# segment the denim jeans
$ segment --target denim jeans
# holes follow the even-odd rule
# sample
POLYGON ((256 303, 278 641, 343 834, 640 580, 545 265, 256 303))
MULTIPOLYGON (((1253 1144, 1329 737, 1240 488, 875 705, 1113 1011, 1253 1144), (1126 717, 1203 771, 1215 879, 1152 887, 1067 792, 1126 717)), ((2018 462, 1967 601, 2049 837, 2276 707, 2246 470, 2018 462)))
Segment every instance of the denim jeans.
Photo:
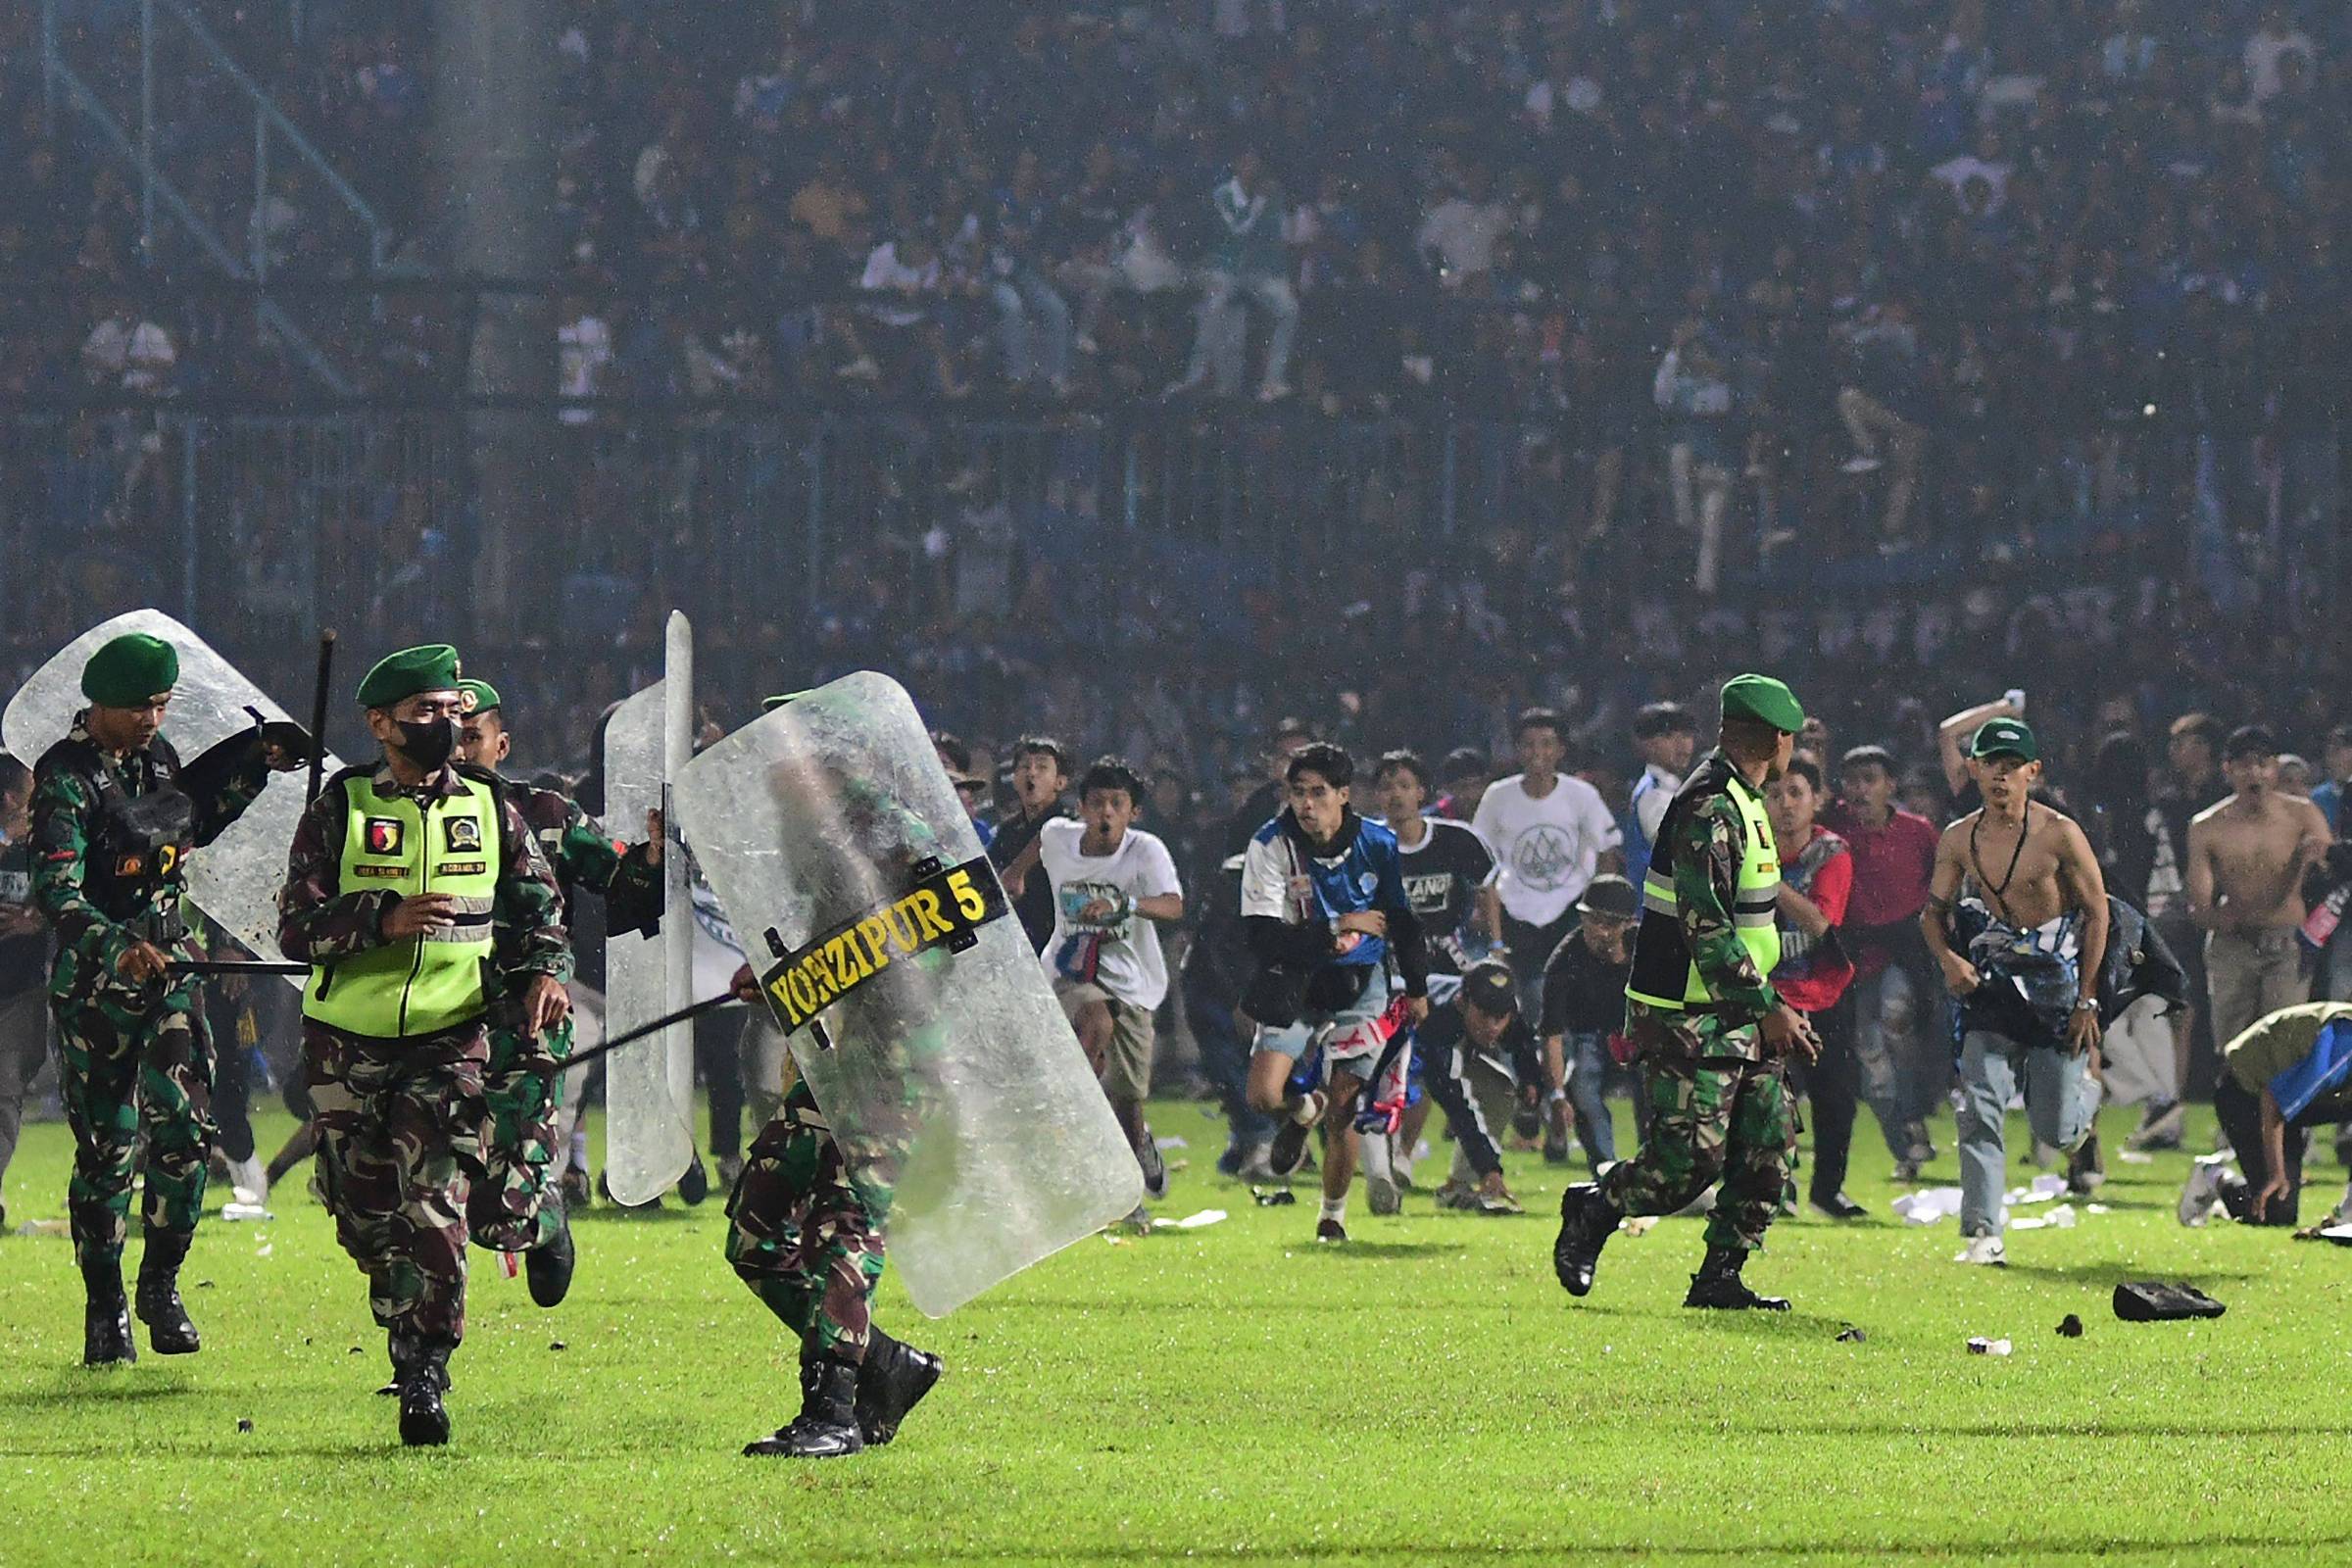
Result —
POLYGON ((1593 1172, 1616 1158, 1613 1125, 1604 1095, 1605 1078, 1610 1064, 1603 1033, 1594 1030, 1568 1034, 1563 1041, 1569 1070, 1566 1090, 1571 1105, 1576 1133, 1593 1172))
POLYGON ((1242 1152, 1268 1143, 1275 1132, 1273 1118, 1250 1105, 1247 1093, 1250 1048, 1238 1031, 1231 1004, 1213 987, 1196 979, 1189 970, 1185 976, 1184 1007, 1199 1050, 1199 1069, 1216 1092, 1229 1123, 1231 1144, 1242 1152))
POLYGON ((2034 1137, 2043 1144, 2072 1152, 2089 1130, 2100 1102, 2101 1086, 2087 1071, 2087 1056, 2045 1046, 2019 1051, 2009 1039, 1974 1029, 1965 1037, 1960 1062, 1961 1100, 1957 1120, 1962 1192, 1961 1232, 1964 1237, 1998 1233, 2004 1228, 2003 1197, 2006 1172, 2005 1116, 2007 1102, 2019 1085, 2020 1066, 2029 1122, 2034 1137))
POLYGON ((1068 305, 1042 274, 1023 267, 1009 277, 997 279, 990 286, 991 300, 998 313, 999 335, 1007 381, 1023 385, 1039 374, 1056 384, 1067 381, 1072 369, 1073 322, 1068 305))
POLYGON ((1950 1078, 1947 1036, 1941 1028, 1944 1000, 1940 992, 1922 990, 1922 977, 1899 963, 1893 963, 1849 991, 1861 1100, 1871 1107, 1891 1154, 1899 1163, 1915 1159, 1923 1152, 1913 1129, 1933 1114, 1950 1078))

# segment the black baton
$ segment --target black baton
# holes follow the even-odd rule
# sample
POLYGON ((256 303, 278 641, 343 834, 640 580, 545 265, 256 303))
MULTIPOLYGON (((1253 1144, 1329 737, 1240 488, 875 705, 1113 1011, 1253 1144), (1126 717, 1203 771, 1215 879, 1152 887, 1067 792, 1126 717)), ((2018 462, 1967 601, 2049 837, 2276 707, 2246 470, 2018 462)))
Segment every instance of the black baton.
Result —
POLYGON ((324 754, 324 727, 336 633, 331 628, 322 630, 319 636, 312 714, 312 756, 310 760, 306 791, 306 806, 315 801, 320 789, 324 754))

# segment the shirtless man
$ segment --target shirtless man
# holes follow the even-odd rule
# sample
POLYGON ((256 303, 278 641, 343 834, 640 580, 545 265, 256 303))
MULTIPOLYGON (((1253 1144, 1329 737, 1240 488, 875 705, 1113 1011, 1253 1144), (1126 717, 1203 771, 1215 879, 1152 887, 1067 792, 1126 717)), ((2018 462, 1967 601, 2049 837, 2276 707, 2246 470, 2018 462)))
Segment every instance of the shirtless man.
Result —
POLYGON ((2021 1081, 2030 1123, 2038 1141, 2070 1152, 2070 1184, 2085 1184, 2097 1161, 2094 1117, 2101 1092, 2091 1069, 2101 1031, 2095 988, 2110 930, 2103 876, 2085 835, 2072 818, 2030 798, 2042 773, 2035 737, 2023 720, 1998 716, 1980 725, 1968 747, 1967 767, 1985 804, 1942 833, 1921 920, 1924 941, 1960 1004, 1963 1033, 1958 1127, 1963 1198, 1960 1227, 1969 1245, 1956 1260, 1979 1264, 2004 1263, 2005 1106, 2021 1081))
POLYGON ((2278 749, 2268 729, 2250 725, 2231 732, 2224 747, 2223 772, 2233 793, 2191 818, 2184 889, 2191 918, 2205 931, 2208 996, 2216 1040, 2231 1041, 2261 1017, 2309 1000, 2309 980, 2302 965, 2296 931, 2308 913, 2301 892, 2306 869, 2326 856, 2331 837, 2325 816, 2309 799, 2279 792, 2278 749))

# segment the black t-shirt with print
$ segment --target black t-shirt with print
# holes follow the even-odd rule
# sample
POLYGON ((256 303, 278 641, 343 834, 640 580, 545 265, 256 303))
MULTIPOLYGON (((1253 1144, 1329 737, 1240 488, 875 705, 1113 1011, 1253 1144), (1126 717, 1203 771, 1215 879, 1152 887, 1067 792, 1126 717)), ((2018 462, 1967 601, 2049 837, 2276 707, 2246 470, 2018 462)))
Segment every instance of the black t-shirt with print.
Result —
MULTIPOLYGON (((0 1001, 13 999, 45 983, 47 931, 35 930, 19 936, 0 938, 0 1001)), ((31 848, 28 842, 11 843, 0 842, 0 906, 32 907, 31 848)))
POLYGON ((1431 971, 1449 974, 1457 969, 1456 956, 1444 950, 1470 918, 1478 889, 1487 885, 1494 876, 1495 862, 1485 842, 1470 828, 1457 822, 1428 818, 1429 832, 1415 849, 1405 849, 1400 842, 1400 869, 1404 890, 1431 944, 1431 971))
POLYGON ((1630 951, 1627 962, 1612 965, 1593 952, 1578 926, 1572 926, 1545 961, 1543 980, 1543 1026, 1545 1036, 1618 1032, 1623 1026, 1626 1007, 1625 994, 1631 971, 1630 951))

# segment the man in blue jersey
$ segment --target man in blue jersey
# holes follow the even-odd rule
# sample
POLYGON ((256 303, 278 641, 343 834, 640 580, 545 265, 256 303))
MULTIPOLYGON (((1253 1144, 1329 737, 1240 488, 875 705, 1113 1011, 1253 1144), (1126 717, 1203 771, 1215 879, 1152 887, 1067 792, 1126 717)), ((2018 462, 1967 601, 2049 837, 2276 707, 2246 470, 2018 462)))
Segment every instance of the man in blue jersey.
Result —
POLYGON ((1645 705, 1635 716, 1633 731, 1636 748, 1644 765, 1631 792, 1625 841, 1627 879, 1638 889, 1643 881, 1658 828, 1695 755, 1696 722, 1689 710, 1670 701, 1645 705))
MULTIPOLYGON (((1403 881, 1398 844, 1390 829, 1359 817, 1349 803, 1353 764, 1344 749, 1316 742, 1296 752, 1285 769, 1289 807, 1254 834, 1243 858, 1242 909, 1249 950, 1258 968, 1241 1003, 1257 1027, 1248 1088, 1251 1104, 1282 1119, 1271 1153, 1275 1171, 1287 1175, 1298 1165, 1309 1128, 1324 1124, 1323 1202, 1316 1240, 1344 1244, 1346 1200, 1355 1164, 1354 1100, 1371 1078, 1401 1080, 1402 1055, 1383 1049, 1398 1029, 1419 1024, 1427 1015, 1427 959, 1423 936, 1403 881), (1293 1091, 1290 1078, 1298 1059, 1319 1043, 1324 1051, 1327 1090, 1293 1091)), ((1374 1101, 1389 1099, 1375 1083, 1374 1101)))

